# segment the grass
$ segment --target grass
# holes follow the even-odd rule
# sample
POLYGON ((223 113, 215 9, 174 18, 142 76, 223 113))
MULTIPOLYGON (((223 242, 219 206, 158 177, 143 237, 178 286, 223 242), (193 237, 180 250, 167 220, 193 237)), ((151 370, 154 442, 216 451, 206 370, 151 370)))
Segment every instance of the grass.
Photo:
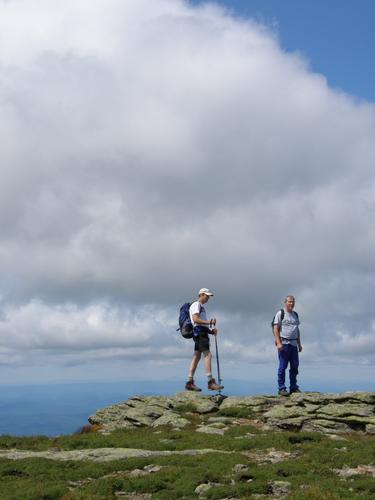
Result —
MULTIPOLYGON (((114 432, 108 435, 93 432, 50 438, 41 436, 25 437, 0 436, 0 449, 16 449, 40 451, 51 449, 69 450, 108 447, 121 447, 157 450, 179 450, 195 448, 213 448, 219 452, 200 456, 176 455, 146 458, 137 458, 100 463, 86 461, 76 462, 72 461, 64 462, 33 458, 17 460, 0 459, 0 500, 42 500, 115 499, 118 492, 152 494, 152 499, 170 500, 197 498, 194 489, 202 483, 216 483, 205 496, 210 499, 231 498, 251 498, 253 494, 269 495, 271 491, 270 481, 287 481, 291 484, 288 499, 298 500, 313 499, 349 499, 356 498, 375 499, 375 478, 363 475, 344 480, 333 471, 344 466, 355 467, 362 464, 375 464, 375 437, 357 434, 345 436, 346 441, 334 441, 320 434, 261 431, 249 425, 233 426, 226 431, 224 436, 195 433, 195 422, 190 427, 178 432, 168 428, 158 429, 129 429, 114 432), (251 458, 253 454, 270 448, 293 453, 294 457, 278 463, 259 464, 251 458), (140 469, 152 463, 162 467, 159 472, 139 477, 132 477, 127 474, 136 468, 140 469), (248 469, 237 473, 232 468, 237 464, 244 464, 248 469), (232 451, 223 455, 222 450, 232 451)), ((231 416, 240 416, 240 408, 236 414, 231 416)))
POLYGON ((224 416, 240 418, 253 418, 253 414, 249 408, 243 407, 229 407, 227 408, 219 409, 219 410, 216 415, 219 416, 224 416))

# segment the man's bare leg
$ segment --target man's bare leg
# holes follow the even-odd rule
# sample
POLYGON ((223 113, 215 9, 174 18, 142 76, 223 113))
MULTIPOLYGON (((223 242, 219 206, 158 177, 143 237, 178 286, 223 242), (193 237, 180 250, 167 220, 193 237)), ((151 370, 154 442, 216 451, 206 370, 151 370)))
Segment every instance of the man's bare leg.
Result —
POLYGON ((216 382, 212 375, 212 355, 210 351, 206 351, 203 353, 205 357, 204 361, 205 365, 205 370, 207 375, 208 383, 208 389, 211 390, 220 390, 224 388, 223 386, 217 383, 216 382))
POLYGON ((201 389, 195 385, 194 380, 194 375, 199 362, 201 358, 201 352, 197 351, 195 351, 191 363, 189 371, 188 381, 186 382, 185 389, 188 390, 201 392, 201 389))
POLYGON ((210 351, 206 351, 202 354, 204 354, 204 359, 205 371, 207 375, 208 380, 211 380, 212 376, 212 356, 210 351))
POLYGON ((191 363, 189 371, 189 380, 194 378, 194 375, 197 368, 199 362, 201 358, 201 352, 197 351, 195 351, 191 363))

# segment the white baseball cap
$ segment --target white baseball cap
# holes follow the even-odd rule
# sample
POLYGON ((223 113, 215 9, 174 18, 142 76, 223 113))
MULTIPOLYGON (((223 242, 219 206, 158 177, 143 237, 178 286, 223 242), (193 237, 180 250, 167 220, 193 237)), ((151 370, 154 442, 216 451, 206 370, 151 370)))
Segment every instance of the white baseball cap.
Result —
POLYGON ((208 296, 213 296, 214 294, 207 288, 201 288, 198 293, 198 295, 204 294, 208 296))

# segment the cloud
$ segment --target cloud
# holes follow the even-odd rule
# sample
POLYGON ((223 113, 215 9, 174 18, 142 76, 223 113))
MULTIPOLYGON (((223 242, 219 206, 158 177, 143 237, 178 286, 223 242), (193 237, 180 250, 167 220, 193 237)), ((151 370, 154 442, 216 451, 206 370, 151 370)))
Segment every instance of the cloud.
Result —
POLYGON ((373 359, 371 298, 375 291, 373 255, 374 240, 375 184, 373 179, 375 118, 375 106, 329 88, 323 75, 313 74, 302 56, 283 52, 274 33, 254 22, 236 19, 215 4, 195 7, 181 0, 67 1, 56 6, 45 0, 30 3, 23 0, 0 1, 0 131, 2 135, 0 201, 0 266, 2 305, 0 346, 20 363, 29 348, 40 363, 42 349, 63 363, 115 358, 168 360, 189 355, 187 346, 179 343, 173 331, 178 305, 191 298, 202 285, 212 287, 216 293, 211 308, 220 317, 228 360, 239 356, 245 361, 259 359, 258 350, 269 345, 268 361, 274 354, 267 326, 285 294, 293 291, 306 330, 306 358, 320 359, 313 345, 320 345, 329 357, 334 351, 350 360, 373 359), (349 339, 355 339, 366 349, 354 349, 349 339))

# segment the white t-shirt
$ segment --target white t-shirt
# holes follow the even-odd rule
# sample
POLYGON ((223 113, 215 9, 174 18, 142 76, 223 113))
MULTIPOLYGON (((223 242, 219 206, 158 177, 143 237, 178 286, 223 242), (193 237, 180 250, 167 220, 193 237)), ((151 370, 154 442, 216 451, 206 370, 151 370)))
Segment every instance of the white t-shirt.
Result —
POLYGON ((278 325, 280 333, 281 340, 283 344, 291 344, 297 346, 297 339, 299 335, 298 328, 300 322, 296 314, 292 310, 292 313, 288 313, 284 308, 284 317, 281 323, 281 312, 280 310, 276 313, 274 321, 274 325, 278 325))
MULTIPOLYGON (((194 314, 198 314, 201 320, 207 320, 207 317, 205 309, 203 305, 201 305, 199 301, 194 301, 191 305, 189 309, 190 319, 193 326, 193 327, 198 326, 193 319, 194 314)), ((206 326, 204 325, 200 325, 199 326, 206 326)))

